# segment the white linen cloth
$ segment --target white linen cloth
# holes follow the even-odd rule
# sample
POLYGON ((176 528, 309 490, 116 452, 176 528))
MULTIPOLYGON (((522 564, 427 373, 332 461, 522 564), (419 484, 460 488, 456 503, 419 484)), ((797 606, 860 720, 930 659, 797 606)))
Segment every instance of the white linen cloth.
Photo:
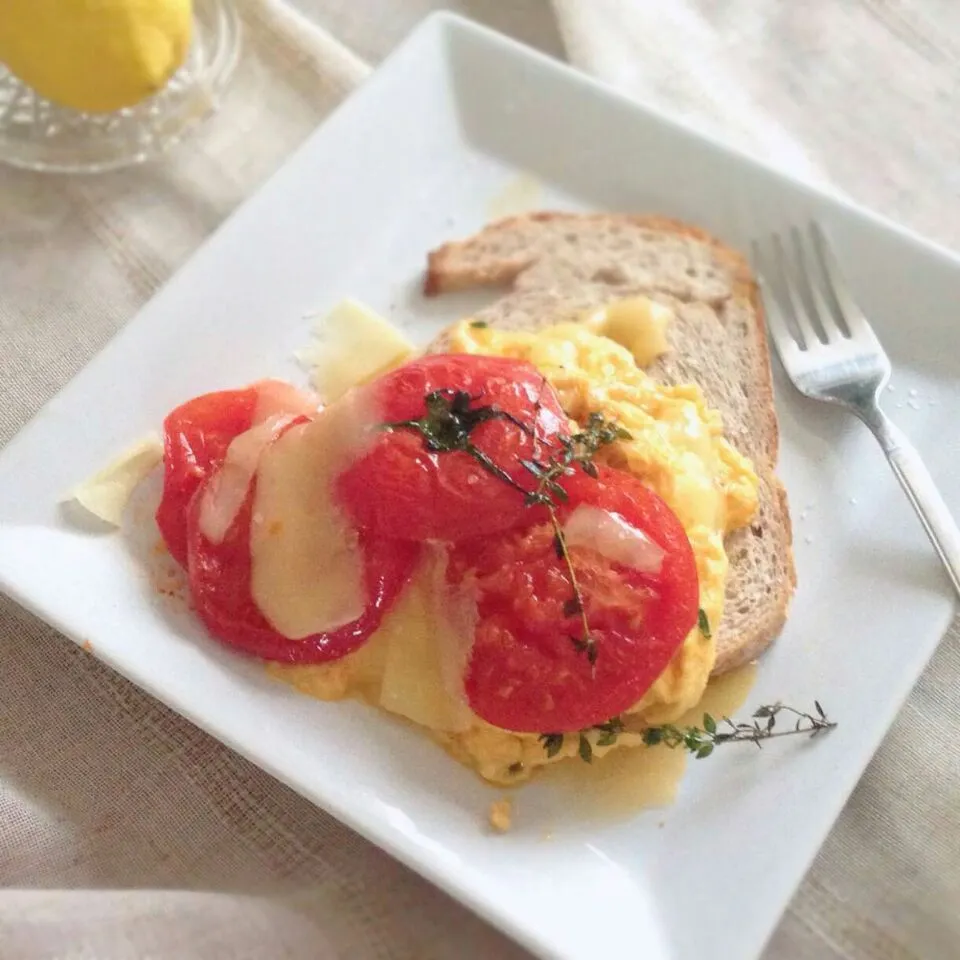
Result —
MULTIPOLYGON (((446 5, 425 0, 294 0, 299 12, 274 0, 238 0, 245 26, 244 56, 220 115, 160 164, 94 178, 52 178, 0 168, 0 444, 4 442, 119 329, 213 229, 260 184, 422 15, 442 5, 486 21, 799 174, 827 184, 950 245, 960 245, 960 136, 956 122, 960 76, 960 7, 947 0, 807 0, 802 4, 756 0, 475 0, 446 5)), ((141 692, 7 600, 0 601, 0 958, 110 960, 288 957, 309 960, 520 960, 527 954, 384 854, 141 692)), ((955 627, 941 647, 830 836, 767 949, 766 960, 946 960, 960 956, 960 770, 952 727, 960 712, 960 640, 955 627)))

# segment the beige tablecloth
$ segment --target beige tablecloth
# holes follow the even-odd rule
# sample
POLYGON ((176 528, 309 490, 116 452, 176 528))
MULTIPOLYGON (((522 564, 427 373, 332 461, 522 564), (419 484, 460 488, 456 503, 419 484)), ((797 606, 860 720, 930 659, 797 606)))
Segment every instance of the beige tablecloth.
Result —
MULTIPOLYGON (((303 958, 520 960, 524 952, 327 816, 150 699, 6 600, 0 604, 0 958, 303 958)), ((960 10, 951 0, 669 0, 464 1, 453 6, 572 62, 767 158, 843 191, 949 244, 960 246, 959 166, 960 10)), ((440 4, 425 0, 295 0, 303 18, 274 0, 240 0, 246 28, 246 53, 220 116, 162 164, 92 179, 54 179, 0 169, 0 444, 6 441, 118 329, 224 217, 254 189, 421 16, 440 4)), ((768 960, 960 958, 960 768, 951 724, 959 717, 960 647, 955 634, 943 644, 820 854, 768 948, 768 960)))

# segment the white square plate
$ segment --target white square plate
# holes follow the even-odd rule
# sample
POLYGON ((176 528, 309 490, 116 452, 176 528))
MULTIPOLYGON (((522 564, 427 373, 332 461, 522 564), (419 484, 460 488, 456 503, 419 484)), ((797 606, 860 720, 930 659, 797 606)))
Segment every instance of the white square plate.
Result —
POLYGON ((960 261, 874 216, 805 187, 622 98, 581 75, 468 23, 442 14, 427 21, 390 59, 208 243, 120 335, 9 445, 0 458, 0 586, 159 698, 449 891, 543 957, 588 958, 636 955, 652 960, 691 960, 708 954, 734 960, 755 956, 951 617, 950 592, 916 520, 865 429, 840 413, 800 400, 781 384, 782 473, 794 502, 800 587, 788 627, 762 665, 753 702, 823 703, 839 722, 838 730, 813 744, 788 740, 763 752, 732 746, 690 769, 674 808, 614 821, 582 818, 561 805, 550 783, 532 784, 518 794, 518 824, 511 834, 493 839, 480 826, 493 792, 424 738, 357 704, 323 704, 269 681, 259 667, 224 650, 155 601, 128 537, 86 534, 64 523, 56 501, 189 395, 272 375, 300 376, 289 357, 307 339, 308 314, 352 293, 389 315, 421 341, 464 309, 453 297, 426 304, 417 292, 427 249, 482 226, 490 198, 522 170, 546 184, 543 206, 659 212, 695 221, 741 247, 752 236, 816 214, 832 233, 856 290, 896 364, 891 410, 915 439, 956 510, 960 510, 960 440, 950 412, 960 408, 960 261))

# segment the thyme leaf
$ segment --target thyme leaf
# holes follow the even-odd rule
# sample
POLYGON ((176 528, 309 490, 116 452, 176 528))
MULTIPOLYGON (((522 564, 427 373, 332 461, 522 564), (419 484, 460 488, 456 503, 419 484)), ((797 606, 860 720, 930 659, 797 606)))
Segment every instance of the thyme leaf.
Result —
POLYGON ((557 755, 563 746, 564 736, 562 733, 546 733, 540 735, 538 739, 543 746, 547 757, 552 758, 557 755))

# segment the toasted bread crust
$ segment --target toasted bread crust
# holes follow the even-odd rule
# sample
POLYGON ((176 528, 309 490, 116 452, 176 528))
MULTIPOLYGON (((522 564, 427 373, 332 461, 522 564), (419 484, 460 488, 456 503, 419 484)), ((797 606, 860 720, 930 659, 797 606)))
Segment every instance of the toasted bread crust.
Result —
MULTIPOLYGON (((727 538, 731 564, 726 614, 715 631, 718 654, 713 674, 721 674, 756 659, 781 631, 797 580, 792 552, 792 531, 786 493, 774 473, 779 447, 779 430, 774 405, 772 376, 763 307, 755 279, 745 257, 701 228, 667 217, 655 215, 579 214, 545 211, 506 218, 493 223, 472 238, 447 243, 430 253, 423 291, 428 295, 480 286, 512 287, 513 291, 483 314, 495 325, 537 325, 545 318, 509 317, 511 299, 552 287, 547 271, 533 284, 524 275, 550 266, 551 258, 562 259, 556 248, 602 230, 617 231, 626 226, 696 243, 698 260, 710 260, 710 270, 685 285, 673 275, 660 292, 683 303, 708 305, 722 322, 737 314, 750 317, 740 342, 731 342, 739 362, 749 367, 749 404, 741 430, 743 452, 750 454, 761 481, 761 504, 755 523, 727 538), (751 579, 762 568, 764 584, 751 579), (566 227, 563 236, 553 234, 566 227)), ((554 300, 579 301, 585 295, 595 297, 597 304, 643 289, 658 293, 658 277, 648 277, 634 288, 561 276, 555 282, 554 300)), ((649 370, 653 377, 671 383, 686 378, 682 363, 671 362, 669 355, 649 370)), ((721 390, 710 397, 729 423, 730 407, 721 390)), ((631 254, 610 250, 610 264, 631 254)), ((436 351, 445 348, 442 334, 430 348, 436 351)))
POLYGON ((756 297, 756 287, 751 270, 744 257, 701 228, 676 219, 660 215, 596 214, 574 214, 558 211, 540 211, 501 218, 489 224, 478 234, 468 239, 448 242, 429 252, 423 287, 424 295, 429 296, 482 286, 509 285, 538 258, 534 253, 518 253, 515 257, 486 262, 479 267, 474 259, 468 267, 464 262, 471 257, 479 240, 510 232, 531 223, 552 224, 567 222, 579 227, 584 222, 613 224, 627 222, 646 229, 682 235, 710 246, 719 261, 726 265, 737 282, 738 292, 756 297))

